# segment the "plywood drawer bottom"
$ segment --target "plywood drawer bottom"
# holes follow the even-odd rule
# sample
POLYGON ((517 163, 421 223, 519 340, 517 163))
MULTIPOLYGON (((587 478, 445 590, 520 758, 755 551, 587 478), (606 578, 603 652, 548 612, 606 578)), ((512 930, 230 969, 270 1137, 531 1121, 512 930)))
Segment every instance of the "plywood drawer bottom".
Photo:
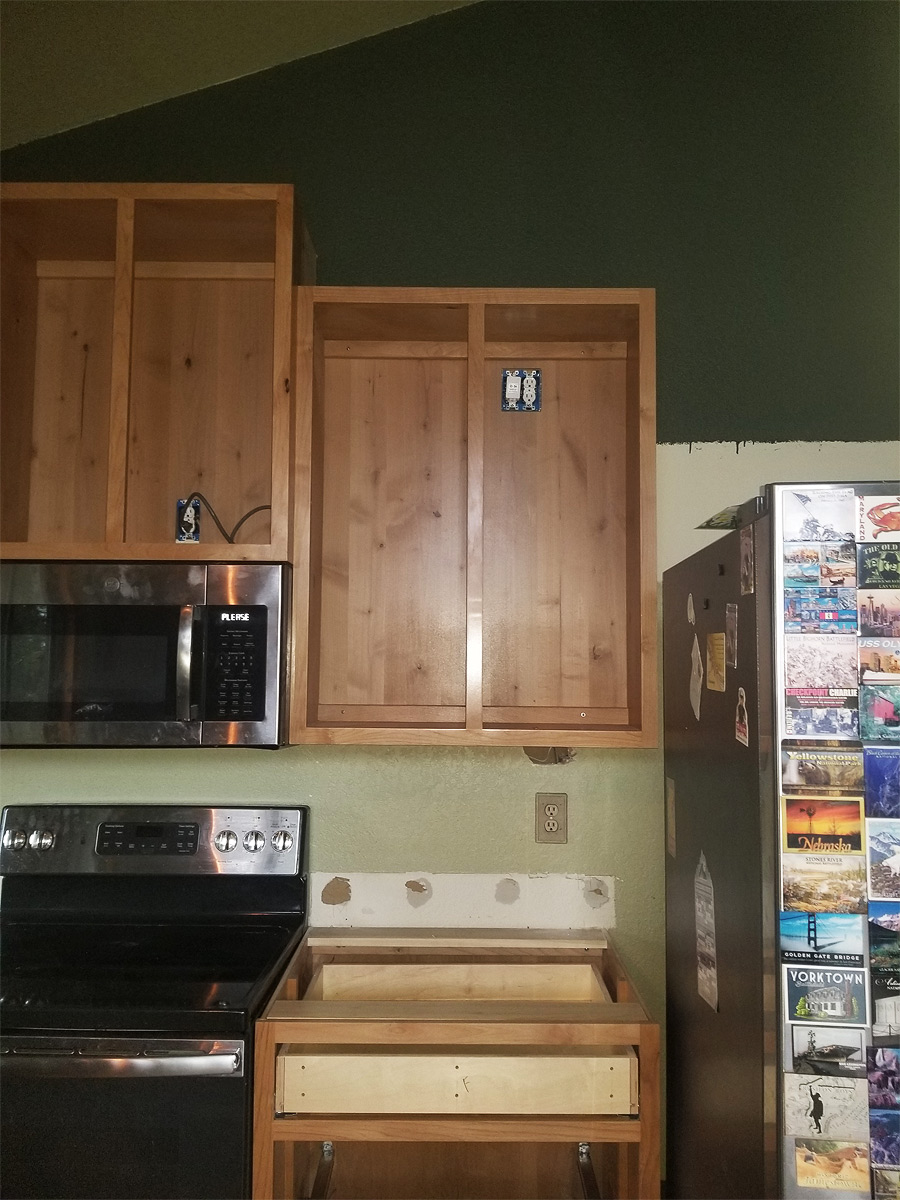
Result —
POLYGON ((390 1047, 390 1051, 352 1046, 323 1050, 321 1046, 287 1044, 279 1052, 276 1065, 276 1113, 385 1114, 550 1114, 632 1115, 637 1113, 637 1060, 630 1047, 487 1047, 452 1049, 390 1047))

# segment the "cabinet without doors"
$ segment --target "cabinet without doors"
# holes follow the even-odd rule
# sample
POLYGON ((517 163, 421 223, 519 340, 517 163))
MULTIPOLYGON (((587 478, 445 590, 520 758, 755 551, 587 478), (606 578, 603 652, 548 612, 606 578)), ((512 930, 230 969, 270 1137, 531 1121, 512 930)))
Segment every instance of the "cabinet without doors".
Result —
POLYGON ((295 455, 295 659, 291 741, 445 744, 644 746, 656 741, 655 414, 654 293, 643 289, 587 290, 296 288, 297 404, 295 455), (541 370, 541 409, 521 412, 503 404, 506 371, 541 370))
POLYGON ((227 557, 284 559, 288 557, 292 188, 280 185, 8 184, 2 187, 3 555, 10 558, 222 558, 227 543, 206 510, 201 514, 201 542, 175 544, 176 501, 202 492, 228 532, 251 508, 259 510, 239 528, 227 557))

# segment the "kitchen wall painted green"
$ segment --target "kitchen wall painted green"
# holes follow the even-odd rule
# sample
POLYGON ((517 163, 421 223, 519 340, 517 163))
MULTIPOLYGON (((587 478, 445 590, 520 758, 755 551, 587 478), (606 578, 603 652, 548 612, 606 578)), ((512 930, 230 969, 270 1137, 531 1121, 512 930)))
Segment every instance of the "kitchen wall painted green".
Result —
POLYGON ((662 768, 660 752, 579 750, 572 763, 537 767, 518 749, 296 747, 275 752, 250 750, 5 750, 0 757, 3 802, 303 803, 311 808, 311 870, 325 872, 380 871, 386 872, 553 873, 614 876, 617 937, 637 985, 657 1018, 662 1020, 664 977, 662 768), (568 793, 569 843, 560 847, 534 843, 534 794, 540 790, 568 793))
POLYGON ((587 3, 484 0, 428 21, 14 149, 2 156, 3 176, 12 179, 285 181, 296 185, 319 253, 319 281, 334 284, 653 286, 658 291, 659 437, 660 442, 895 439, 900 431, 900 306, 898 302, 898 60, 900 5, 842 0, 587 3))

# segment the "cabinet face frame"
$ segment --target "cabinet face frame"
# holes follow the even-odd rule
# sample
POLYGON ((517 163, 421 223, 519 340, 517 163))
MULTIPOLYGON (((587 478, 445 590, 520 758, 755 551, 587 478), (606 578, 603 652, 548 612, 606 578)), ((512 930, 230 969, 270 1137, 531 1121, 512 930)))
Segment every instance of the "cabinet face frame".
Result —
MULTIPOLYGON (((18 413, 6 399, 4 425, 28 451, 23 467, 21 453, 7 457, 20 459, 4 492, 5 527, 12 536, 0 546, 3 557, 11 558, 251 560, 287 560, 289 547, 289 481, 291 398, 291 287, 294 190, 288 185, 192 184, 49 184, 9 183, 0 187, 0 201, 67 204, 67 216, 50 252, 59 261, 34 264, 50 279, 89 279, 88 287, 108 289, 111 325, 106 335, 111 344, 108 392, 101 443, 84 451, 98 477, 91 494, 92 529, 89 534, 79 527, 36 532, 28 531, 29 460, 37 451, 33 449, 33 364, 17 367, 24 399, 18 413), (270 446, 262 450, 261 503, 271 503, 269 530, 248 523, 247 530, 263 539, 228 544, 217 532, 210 516, 205 514, 201 543, 175 543, 173 500, 169 539, 165 520, 158 523, 161 536, 131 538, 126 523, 130 451, 134 451, 132 394, 135 279, 184 280, 201 292, 215 286, 215 279, 256 280, 262 272, 272 293, 271 322, 265 332, 264 359, 271 353, 270 381, 255 393, 270 406, 270 446), (155 211, 157 229, 171 225, 173 245, 181 235, 184 245, 172 254, 172 261, 139 262, 141 208, 155 211), (224 213, 232 202, 240 215, 236 222, 221 221, 224 236, 194 254, 189 242, 191 213, 224 213), (90 213, 105 205, 115 208, 112 239, 105 233, 100 248, 76 228, 77 212, 90 213), (246 261, 266 239, 240 231, 244 214, 258 216, 264 207, 269 212, 271 262, 246 261), (230 235, 245 239, 247 246, 227 256, 230 235), (138 215, 138 244, 135 240, 135 211, 138 215), (70 242, 66 243, 66 223, 71 227, 70 242), (218 261, 212 261, 213 250, 221 250, 218 261)), ((8 312, 3 334, 35 340, 34 319, 22 305, 22 329, 18 332, 8 312)), ((227 528, 252 505, 238 498, 234 517, 217 493, 216 509, 227 528)), ((4 237, 4 260, 8 264, 27 257, 4 237)), ((189 421, 180 436, 191 438, 189 421)), ((203 348, 214 358, 214 343, 203 348)))
MULTIPOLYGON (((290 741, 294 743, 543 745, 638 747, 657 745, 657 709, 655 516, 655 293, 649 289, 440 289, 302 287, 295 289, 296 404, 294 452, 294 654, 290 741), (395 701, 350 704, 344 721, 338 703, 323 703, 320 695, 322 628, 323 505, 327 456, 323 412, 327 402, 326 363, 342 355, 363 362, 418 356, 426 379, 435 361, 466 358, 465 424, 465 687, 447 708, 404 706, 395 701), (485 537, 491 533, 491 497, 486 495, 486 433, 500 403, 496 365, 509 358, 567 362, 553 377, 577 382, 550 382, 546 399, 549 413, 557 393, 590 390, 613 358, 625 399, 617 411, 624 459, 620 504, 625 524, 624 639, 628 660, 616 685, 625 699, 612 706, 581 707, 583 700, 570 703, 532 701, 518 708, 485 704, 485 633, 493 612, 485 613, 485 537), (590 332, 599 314, 605 334, 590 332), (466 320, 446 314, 465 308, 466 320), (588 364, 572 371, 567 360, 588 364)), ((533 414, 503 414, 504 419, 531 421, 533 414)))

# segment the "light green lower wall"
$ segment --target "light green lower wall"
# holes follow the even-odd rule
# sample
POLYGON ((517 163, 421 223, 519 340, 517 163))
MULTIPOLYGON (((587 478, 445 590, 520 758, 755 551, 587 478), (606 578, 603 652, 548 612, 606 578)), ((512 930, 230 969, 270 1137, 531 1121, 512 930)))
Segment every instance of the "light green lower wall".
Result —
MULTIPOLYGON (((573 873, 615 878, 616 936, 628 968, 655 1017, 664 1016, 664 836, 662 751, 580 750, 569 764, 539 768, 515 749, 316 747, 271 752, 247 750, 9 751, 0 752, 0 785, 3 802, 292 802, 308 804, 312 811, 311 868, 316 871, 573 873), (569 843, 564 846, 535 845, 533 823, 535 792, 566 791, 569 799, 569 843)), ((659 572, 719 536, 693 527, 723 506, 748 499, 766 481, 892 478, 900 471, 898 442, 753 445, 714 444, 658 447, 659 572)))
POLYGON ((296 747, 274 752, 250 750, 6 750, 0 757, 3 802, 239 803, 308 804, 311 810, 311 870, 323 872, 548 872, 612 876, 615 880, 617 938, 635 982, 656 1017, 663 1019, 664 973, 662 767, 661 752, 579 750, 571 763, 538 767, 516 749, 296 747), (534 843, 534 793, 560 790, 568 794, 569 842, 561 847, 534 843))

